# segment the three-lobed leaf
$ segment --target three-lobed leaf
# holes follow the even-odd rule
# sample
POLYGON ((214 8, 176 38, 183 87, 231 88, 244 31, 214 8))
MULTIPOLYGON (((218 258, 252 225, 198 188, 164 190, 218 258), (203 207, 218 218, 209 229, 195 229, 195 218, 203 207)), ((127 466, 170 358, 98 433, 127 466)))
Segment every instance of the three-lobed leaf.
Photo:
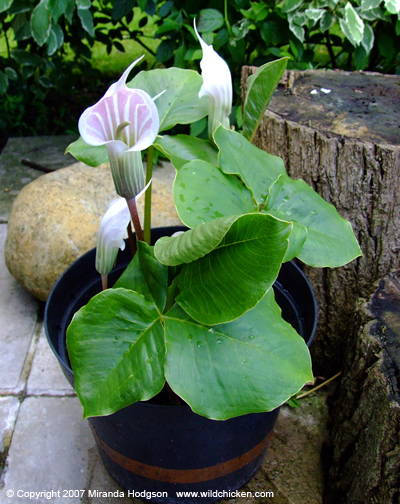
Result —
POLYGON ((154 250, 155 255, 160 262, 169 266, 175 266, 192 262, 208 254, 220 243, 232 224, 237 219, 237 215, 209 221, 202 225, 189 230, 175 237, 162 237, 156 242, 154 250))
POLYGON ((198 95, 203 82, 202 77, 195 71, 176 68, 170 68, 166 69, 156 69, 138 73, 128 84, 129 87, 141 89, 145 91, 153 98, 162 92, 165 93, 155 100, 160 118, 160 126, 159 131, 164 131, 169 129, 178 124, 188 124, 200 119, 208 114, 208 101, 206 97, 200 99, 198 95))
POLYGON ((256 209, 251 193, 237 178, 223 173, 219 167, 202 160, 192 160, 177 171, 173 187, 174 202, 179 216, 183 223, 189 227, 194 227, 198 225, 224 216, 239 215, 255 211, 256 209))
POLYGON ((175 300, 194 320, 204 324, 211 325, 234 320, 255 306, 273 284, 276 279, 288 247, 288 238, 292 228, 292 224, 262 213, 253 213, 237 217, 232 223, 218 245, 209 253, 193 262, 183 265, 179 277, 178 284, 180 291, 175 300))
POLYGON ((91 299, 88 304, 76 313, 67 331, 67 348, 74 373, 76 390, 84 409, 84 417, 107 415, 140 400, 148 400, 159 392, 165 384, 164 371, 165 351, 164 332, 160 319, 159 311, 140 294, 126 289, 107 289, 91 299))
POLYGON ((187 135, 178 134, 174 136, 165 135, 157 137, 154 146, 169 158, 173 165, 177 170, 190 161, 197 159, 201 159, 215 165, 218 165, 218 152, 214 145, 208 140, 202 139, 187 135))
POLYGON ((70 144, 66 150, 66 153, 69 153, 77 159, 82 162, 90 166, 95 167, 100 165, 109 161, 106 145, 96 146, 91 146, 85 143, 81 137, 70 144))
POLYGON ((245 414, 272 410, 284 403, 289 397, 299 391, 306 382, 312 380, 311 361, 308 350, 304 341, 289 324, 282 319, 280 309, 276 303, 271 289, 256 306, 235 321, 211 327, 198 323, 176 306, 165 316, 166 346, 167 350, 166 363, 166 378, 171 388, 190 405, 195 412, 213 419, 221 420, 245 414))
POLYGON ((270 154, 258 148, 240 134, 234 131, 219 126, 214 133, 214 140, 219 149, 219 163, 222 171, 226 174, 230 174, 237 175, 251 192, 255 202, 258 206, 263 204, 268 196, 270 187, 275 180, 282 174, 286 174, 285 166, 283 160, 279 157, 270 154))
POLYGON ((350 222, 342 218, 334 207, 327 202, 302 180, 293 180, 283 174, 272 186, 264 211, 282 219, 295 221, 306 228, 307 232, 305 240, 300 252, 295 255, 308 265, 318 267, 337 267, 342 266, 361 255, 361 251, 353 232, 350 222))

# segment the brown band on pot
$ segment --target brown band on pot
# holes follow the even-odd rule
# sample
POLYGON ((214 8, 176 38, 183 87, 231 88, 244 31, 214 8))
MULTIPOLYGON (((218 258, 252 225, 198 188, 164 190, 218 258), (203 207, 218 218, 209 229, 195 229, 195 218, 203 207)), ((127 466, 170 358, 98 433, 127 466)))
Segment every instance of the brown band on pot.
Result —
POLYGON ((272 430, 260 443, 247 452, 233 459, 218 464, 213 466, 199 469, 192 469, 184 470, 156 467, 132 460, 114 450, 103 441, 96 436, 97 439, 105 453, 116 463, 125 469, 136 474, 153 480, 171 483, 197 483, 209 481, 222 476, 235 472, 248 464, 257 458, 268 445, 274 432, 272 430))

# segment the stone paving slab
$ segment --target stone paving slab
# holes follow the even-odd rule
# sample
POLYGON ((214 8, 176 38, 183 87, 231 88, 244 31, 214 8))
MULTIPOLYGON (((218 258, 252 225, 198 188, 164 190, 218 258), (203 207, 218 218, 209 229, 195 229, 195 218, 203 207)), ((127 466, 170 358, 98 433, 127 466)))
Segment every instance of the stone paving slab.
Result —
POLYGON ((121 488, 109 474, 105 468, 100 457, 96 450, 93 453, 93 476, 87 489, 86 496, 89 504, 140 504, 142 501, 127 496, 127 492, 121 488), (108 495, 104 495, 103 491, 108 493, 108 495))
POLYGON ((0 456, 7 451, 10 445, 12 436, 20 405, 20 402, 18 398, 13 396, 0 396, 0 456))
MULTIPOLYGON (((7 497, 7 491, 20 491, 29 492, 52 491, 56 493, 50 501, 54 504, 77 504, 81 502, 79 495, 68 498, 63 497, 63 490, 85 490, 87 483, 91 478, 91 463, 90 451, 94 446, 94 442, 88 423, 82 420, 82 409, 78 398, 27 397, 22 403, 16 424, 3 476, 3 487, 0 491, 0 503, 12 503, 12 499, 7 497)), ((34 502, 50 502, 44 496, 34 502)), ((24 501, 29 503, 29 498, 24 501)))
POLYGON ((36 324, 38 301, 25 291, 14 279, 9 273, 5 265, 4 256, 4 245, 6 234, 6 224, 0 224, 0 345, 1 349, 0 356, 0 367, 1 371, 0 392, 10 392, 17 393, 23 386, 20 381, 21 375, 31 342, 36 324))
POLYGON ((65 150, 71 142, 78 137, 71 135, 55 136, 12 138, 9 139, 0 156, 0 222, 7 222, 9 212, 13 201, 21 189, 30 182, 44 174, 43 170, 34 168, 34 164, 39 165, 50 171, 69 165, 77 161, 70 155, 64 155, 65 150), (31 162, 31 167, 23 163, 31 162))
POLYGON ((40 324, 40 333, 27 384, 26 394, 29 396, 38 396, 42 395, 53 396, 68 396, 76 395, 75 391, 67 381, 56 358, 53 353, 47 341, 43 324, 40 324))

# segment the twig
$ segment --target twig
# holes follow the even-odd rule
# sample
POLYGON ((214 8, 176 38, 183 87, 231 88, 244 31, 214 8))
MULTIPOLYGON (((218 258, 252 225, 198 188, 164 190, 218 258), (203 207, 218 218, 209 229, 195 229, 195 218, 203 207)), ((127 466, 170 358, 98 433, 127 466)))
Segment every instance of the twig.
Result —
POLYGON ((301 399, 309 395, 319 389, 323 387, 334 380, 342 374, 342 372, 340 372, 338 373, 324 382, 310 390, 296 397, 296 399, 301 399))
POLYGON ((54 170, 45 166, 30 160, 27 158, 22 158, 21 161, 22 164, 31 168, 33 168, 44 172, 47 173, 53 172, 54 170))
POLYGON ((130 40, 131 39, 132 39, 142 46, 147 51, 154 56, 156 56, 156 53, 149 47, 143 42, 135 35, 130 31, 129 26, 123 23, 121 19, 120 22, 123 27, 128 32, 130 40))
POLYGON ((332 45, 331 38, 330 40, 330 35, 328 31, 325 32, 326 44, 327 49, 331 60, 333 70, 334 69, 338 68, 337 67, 335 56, 332 45))

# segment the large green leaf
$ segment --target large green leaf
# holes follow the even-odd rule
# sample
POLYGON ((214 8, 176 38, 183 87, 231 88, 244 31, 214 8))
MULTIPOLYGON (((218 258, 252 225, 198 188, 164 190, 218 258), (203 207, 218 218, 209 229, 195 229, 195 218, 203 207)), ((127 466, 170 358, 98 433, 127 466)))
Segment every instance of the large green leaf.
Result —
POLYGON ((245 100, 243 115, 243 135, 251 141, 253 140, 264 113, 277 86, 286 68, 288 59, 287 57, 264 64, 248 79, 248 89, 245 100))
POLYGON ((65 152, 65 153, 69 153, 77 159, 92 167, 96 167, 103 163, 105 163, 109 161, 106 145, 96 146, 91 146, 85 143, 81 137, 79 139, 69 145, 65 152))
POLYGON ((169 129, 178 124, 188 124, 200 119, 208 114, 208 99, 205 97, 201 99, 198 97, 203 81, 202 77, 195 71, 176 68, 170 68, 166 69, 156 69, 138 73, 128 84, 129 87, 145 90, 152 98, 164 91, 163 95, 154 100, 160 116, 160 126, 159 131, 164 131, 169 129))
POLYGON ((232 130, 228 130, 220 125, 214 133, 214 139, 220 151, 219 156, 219 161, 222 171, 227 174, 234 174, 239 176, 247 187, 252 192, 255 202, 259 205, 264 204, 268 195, 270 186, 281 174, 285 174, 286 172, 283 160, 276 156, 269 154, 253 145, 242 135, 232 130))
POLYGON ((235 321, 211 327, 199 324, 176 306, 165 317, 167 357, 166 364, 166 378, 172 389, 187 402, 196 413, 215 419, 221 420, 250 413, 269 411, 277 407, 302 388, 304 384, 312 379, 311 362, 308 350, 304 341, 291 326, 281 318, 280 309, 276 303, 271 288, 257 306, 235 321))
POLYGON ((180 169, 185 164, 192 160, 201 159, 215 165, 218 165, 218 152, 214 145, 208 140, 198 138, 187 135, 181 135, 171 136, 165 135, 157 138, 154 144, 156 148, 166 155, 170 160, 176 169, 180 169))
POLYGON ((18 63, 23 66, 37 66, 41 64, 42 63, 42 59, 36 54, 20 49, 14 49, 12 52, 12 56, 17 62, 18 63))
POLYGON ((224 25, 224 17, 221 11, 213 8, 206 8, 208 9, 203 9, 199 11, 199 17, 197 25, 198 30, 200 33, 205 32, 212 32, 216 31, 224 25))
POLYGON ((288 237, 292 228, 291 224, 265 214, 254 213, 241 216, 234 220, 219 244, 208 254, 191 263, 183 265, 178 282, 180 292, 175 301, 193 318, 200 323, 211 325, 230 321, 237 318, 256 305, 275 281, 288 247, 288 237))
POLYGON ((360 44, 363 39, 364 29, 364 23, 363 21, 350 3, 351 2, 347 2, 344 11, 344 17, 339 19, 340 28, 352 45, 356 47, 360 44))
MULTIPOLYGON (((345 9, 345 22, 349 31, 349 39, 352 44, 356 46, 360 44, 362 40, 363 36, 364 28, 364 23, 350 2, 347 2, 345 9)), ((345 32, 345 35, 348 36, 348 33, 345 32)))
POLYGON ((46 0, 41 0, 37 6, 33 9, 30 22, 32 34, 34 39, 39 46, 43 45, 49 37, 51 28, 51 17, 49 12, 47 9, 46 0))
POLYGON ((106 415, 110 414, 139 400, 148 400, 161 390, 165 382, 164 375, 165 348, 164 331, 157 308, 138 293, 124 289, 107 289, 91 299, 88 304, 76 313, 67 331, 67 340, 68 352, 74 373, 76 390, 84 409, 84 417, 106 415))
POLYGON ((79 18, 81 22, 82 28, 91 36, 89 37, 95 38, 95 34, 93 16, 91 12, 88 8, 82 8, 78 7, 77 9, 77 13, 79 18))
POLYGON ((135 0, 115 0, 112 4, 112 17, 113 21, 119 21, 124 17, 128 15, 133 9, 134 8, 136 3, 135 0))
POLYGON ((155 245, 155 255, 160 262, 170 266, 174 266, 192 262, 204 256, 213 250, 218 245, 229 229, 231 225, 238 217, 236 216, 231 216, 210 221, 194 228, 176 237, 164 237, 158 240, 155 245))
POLYGON ((302 180, 293 180, 283 174, 271 188, 270 195, 267 201, 264 211, 282 219, 295 221, 307 229, 307 235, 300 252, 297 257, 307 264, 316 267, 339 267, 360 256, 361 252, 350 223, 341 217, 333 206, 327 202, 302 180))
POLYGON ((398 0, 385 0, 385 6, 389 13, 392 14, 396 14, 398 15, 400 11, 400 1, 398 0))
POLYGON ((47 41, 47 53, 48 55, 52 55, 59 49, 60 49, 64 42, 64 34, 60 25, 56 24, 52 24, 50 33, 49 37, 47 41))
POLYGON ((220 168, 202 160, 193 160, 181 167, 177 172, 173 187, 174 201, 178 214, 183 223, 189 227, 194 227, 202 223, 225 216, 238 215, 255 211, 256 207, 253 202, 251 193, 237 178, 222 173, 220 168))
POLYGON ((2 0, 4 1, 0 2, 0 13, 7 11, 11 6, 13 2, 13 0, 2 0))
POLYGON ((300 7, 303 3, 303 0, 284 0, 282 4, 282 12, 286 13, 291 12, 295 10, 300 7))
POLYGON ((361 3, 361 11, 364 11, 373 9, 377 8, 381 4, 382 0, 362 0, 361 3))
POLYGON ((56 23, 57 23, 59 18, 64 14, 67 9, 68 5, 68 0, 48 0, 47 6, 52 18, 55 24, 56 23))

